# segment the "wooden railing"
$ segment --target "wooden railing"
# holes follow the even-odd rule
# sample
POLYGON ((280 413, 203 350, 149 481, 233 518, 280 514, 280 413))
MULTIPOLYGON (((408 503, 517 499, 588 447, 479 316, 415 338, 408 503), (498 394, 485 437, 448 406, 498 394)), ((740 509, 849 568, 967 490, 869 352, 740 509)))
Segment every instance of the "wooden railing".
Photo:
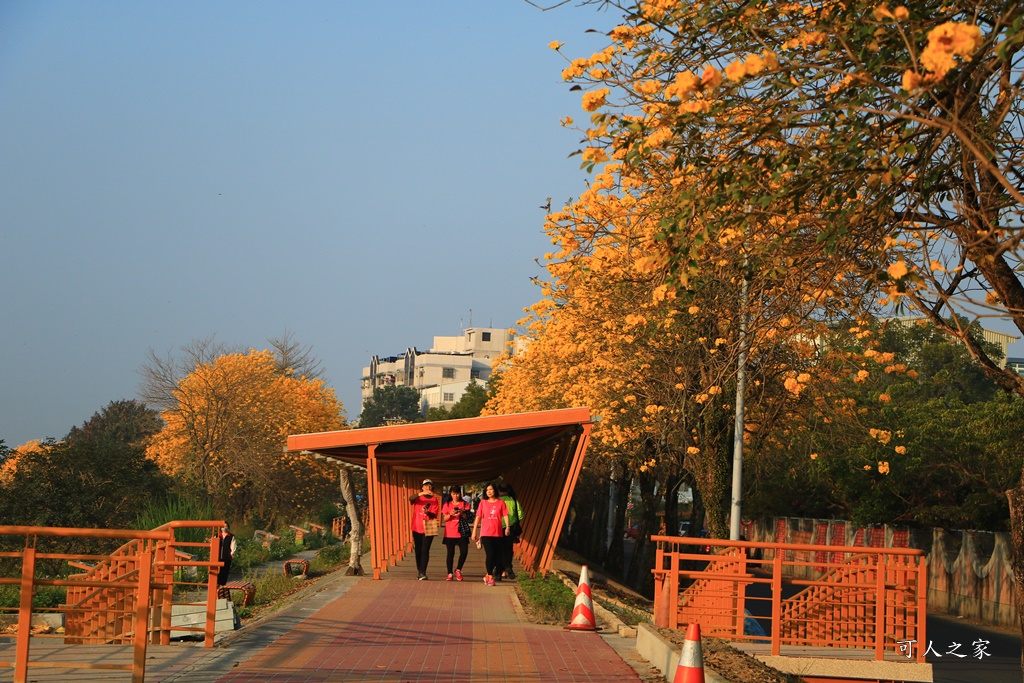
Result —
POLYGON ((864 648, 874 650, 875 659, 883 660, 885 652, 916 652, 918 661, 923 661, 923 647, 907 647, 908 641, 925 642, 926 568, 921 550, 826 546, 654 536, 657 547, 655 570, 655 624, 678 629, 693 621, 699 622, 704 634, 736 641, 769 642, 773 656, 780 654, 782 645, 864 648), (822 562, 826 550, 831 562, 822 562))
POLYGON ((131 670, 133 683, 143 683, 145 672, 146 646, 149 642, 166 644, 170 642, 171 620, 175 586, 197 586, 174 576, 176 570, 185 567, 208 567, 210 572, 206 587, 206 624, 200 629, 178 626, 174 630, 198 630, 204 633, 206 647, 212 647, 216 612, 216 576, 221 564, 215 560, 195 561, 182 547, 201 547, 208 550, 210 558, 218 558, 219 540, 215 531, 223 525, 223 521, 173 522, 151 531, 12 526, 0 526, 0 536, 19 536, 24 538, 24 550, 0 553, 0 557, 21 561, 21 578, 0 578, 0 585, 19 585, 20 591, 14 662, 0 662, 0 667, 14 667, 13 683, 26 683, 28 667, 54 666, 52 662, 30 660, 30 639, 34 637, 31 632, 32 598, 37 586, 64 586, 67 591, 66 603, 57 610, 65 616, 65 635, 52 637, 64 638, 67 644, 96 643, 133 645, 133 664, 122 665, 61 662, 59 666, 131 670), (128 539, 118 550, 108 555, 94 555, 36 552, 39 537, 57 537, 91 539, 128 539), (40 578, 36 573, 39 560, 68 562, 69 566, 86 569, 85 573, 72 575, 65 579, 40 578), (202 542, 176 541, 175 531, 183 528, 210 529, 209 540, 202 542))

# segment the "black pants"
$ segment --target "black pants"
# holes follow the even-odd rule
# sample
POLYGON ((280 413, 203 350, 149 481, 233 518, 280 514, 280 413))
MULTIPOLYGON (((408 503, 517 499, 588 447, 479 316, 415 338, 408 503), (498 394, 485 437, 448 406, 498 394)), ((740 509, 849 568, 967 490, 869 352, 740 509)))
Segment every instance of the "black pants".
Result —
POLYGON ((513 560, 514 544, 515 537, 511 536, 506 536, 502 538, 502 557, 501 568, 504 570, 512 569, 513 560))
POLYGON ((452 574, 454 560, 455 548, 459 547, 459 558, 457 568, 460 572, 463 567, 468 553, 468 539, 458 538, 449 538, 447 537, 442 540, 447 549, 447 554, 446 558, 448 574, 452 574))
POLYGON ((434 536, 428 536, 419 532, 413 531, 414 545, 417 568, 419 574, 426 574, 427 567, 429 559, 429 552, 434 536))
POLYGON ((231 566, 231 558, 229 557, 222 560, 223 564, 217 576, 217 585, 222 586, 226 585, 228 581, 228 576, 231 566))
POLYGON ((481 538, 482 545, 485 552, 485 572, 496 580, 500 580, 503 568, 500 565, 503 554, 502 549, 502 541, 501 537, 496 537, 486 536, 481 538))

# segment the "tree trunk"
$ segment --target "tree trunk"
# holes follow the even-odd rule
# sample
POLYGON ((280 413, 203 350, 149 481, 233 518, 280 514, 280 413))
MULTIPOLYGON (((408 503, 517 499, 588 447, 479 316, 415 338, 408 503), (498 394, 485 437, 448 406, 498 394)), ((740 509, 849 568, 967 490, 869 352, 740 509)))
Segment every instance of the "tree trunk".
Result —
POLYGON ((664 493, 665 499, 664 508, 665 534, 675 536, 678 532, 678 493, 683 481, 682 474, 673 474, 666 477, 665 489, 664 493))
POLYGON ((350 520, 351 530, 349 535, 350 541, 350 556, 349 565, 345 575, 351 575, 361 576, 365 574, 361 564, 361 553, 364 530, 357 505, 353 486, 347 469, 339 467, 339 483, 340 491, 346 505, 346 512, 350 520))
MULTIPOLYGON (((1014 590, 1014 600, 1018 615, 1018 621, 1022 633, 1024 633, 1024 590, 1019 589, 1024 583, 1024 477, 1017 487, 1006 492, 1009 505, 1010 528, 1012 548, 1011 566, 1018 590, 1014 590)), ((1022 668, 1024 668, 1024 653, 1022 653, 1022 668)))
POLYGON ((624 541, 626 512, 633 480, 623 465, 616 485, 616 497, 614 501, 613 517, 613 525, 608 552, 608 556, 605 566, 609 571, 619 576, 623 576, 624 562, 624 541))
POLYGON ((641 472, 638 478, 643 508, 634 549, 626 575, 627 583, 636 590, 648 596, 652 596, 653 577, 651 573, 654 557, 653 546, 650 541, 650 537, 658 533, 657 497, 655 493, 656 478, 651 474, 641 472))

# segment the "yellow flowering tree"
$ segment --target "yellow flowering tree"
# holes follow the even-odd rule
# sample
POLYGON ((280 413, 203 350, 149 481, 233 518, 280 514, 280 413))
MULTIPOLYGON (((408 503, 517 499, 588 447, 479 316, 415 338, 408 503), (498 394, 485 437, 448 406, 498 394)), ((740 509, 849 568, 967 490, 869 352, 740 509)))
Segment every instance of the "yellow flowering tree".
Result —
MULTIPOLYGON (((684 4, 673 0, 641 0, 632 4, 607 3, 623 9, 621 25, 609 32, 609 47, 589 57, 571 60, 563 75, 584 89, 582 105, 591 115, 583 148, 585 163, 620 162, 624 176, 644 177, 652 166, 672 167, 680 177, 674 193, 662 195, 660 233, 675 280, 684 284, 705 273, 710 262, 700 256, 703 243, 738 234, 749 261, 782 272, 828 275, 818 269, 830 261, 843 264, 839 275, 866 295, 846 302, 852 313, 863 305, 924 316, 938 329, 962 343, 987 374, 1003 388, 1024 397, 1024 377, 1003 368, 970 333, 969 323, 990 315, 1007 319, 1024 333, 1024 286, 1018 276, 1024 211, 1021 77, 1024 6, 1012 0, 923 1, 901 6, 862 1, 732 3, 720 0, 684 4)), ((1015 573, 1024 581, 1024 484, 1009 490, 1016 555, 1015 573)), ((1019 607, 1024 620, 1024 594, 1019 607)))
POLYGON ((176 384, 172 403, 161 413, 165 426, 150 444, 146 454, 187 489, 210 495, 218 512, 271 524, 279 517, 314 511, 336 491, 335 468, 296 454, 283 452, 287 435, 339 429, 344 425, 342 405, 322 382, 279 372, 274 352, 253 350, 247 353, 228 353, 198 364, 176 384))
MULTIPOLYGON (((499 413, 572 405, 588 405, 603 418, 594 436, 594 450, 625 469, 651 495, 656 479, 671 496, 684 479, 697 489, 707 513, 708 528, 717 537, 726 536, 737 358, 741 347, 741 310, 749 327, 745 342, 751 362, 750 409, 757 414, 766 397, 773 394, 784 403, 790 399, 781 383, 813 358, 811 313, 822 308, 820 279, 813 274, 794 277, 755 267, 737 245, 740 235, 702 244, 695 254, 713 265, 681 286, 669 278, 669 255, 660 236, 662 207, 679 183, 669 164, 651 162, 642 177, 626 173, 618 163, 605 164, 580 199, 549 215, 546 229, 556 250, 545 256, 551 280, 543 285, 543 299, 531 307, 520 336, 530 341, 524 353, 499 361, 498 390, 488 409, 499 413), (748 301, 742 301, 742 282, 747 283, 748 301)), ((654 505, 644 506, 652 514, 646 532, 655 533, 654 505)), ((768 424, 780 413, 773 409, 758 419, 768 424)))

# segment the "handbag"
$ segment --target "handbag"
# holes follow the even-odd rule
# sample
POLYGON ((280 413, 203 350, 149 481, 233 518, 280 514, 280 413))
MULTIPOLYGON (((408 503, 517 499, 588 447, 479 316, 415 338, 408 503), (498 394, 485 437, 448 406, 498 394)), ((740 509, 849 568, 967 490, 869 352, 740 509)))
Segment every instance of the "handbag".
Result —
POLYGON ((468 539, 471 537, 472 527, 475 517, 474 513, 467 507, 465 507, 460 510, 458 522, 458 529, 461 539, 468 539))
POLYGON ((433 518, 435 519, 428 519, 424 520, 424 536, 438 536, 440 525, 439 519, 433 518))
POLYGON ((523 531, 520 523, 517 519, 517 521, 513 523, 509 526, 510 531, 509 535, 513 537, 515 542, 517 542, 523 531))

